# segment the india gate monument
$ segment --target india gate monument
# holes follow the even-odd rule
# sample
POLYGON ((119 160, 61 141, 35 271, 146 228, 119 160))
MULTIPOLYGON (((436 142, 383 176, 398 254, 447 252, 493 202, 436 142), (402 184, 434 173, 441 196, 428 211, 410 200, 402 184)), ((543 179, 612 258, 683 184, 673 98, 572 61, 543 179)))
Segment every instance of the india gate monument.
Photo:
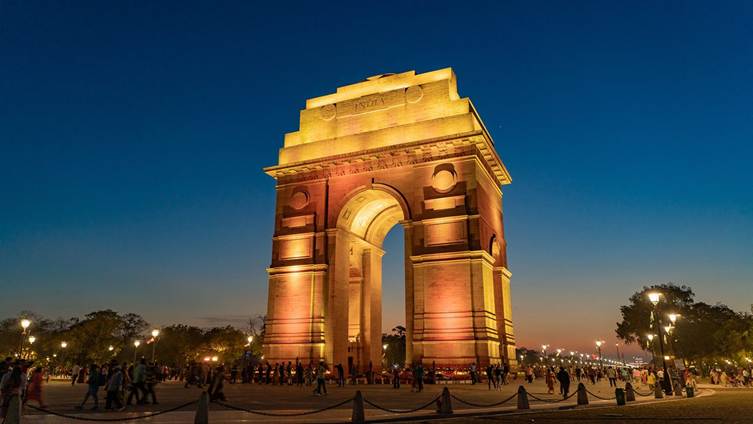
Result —
POLYGON ((420 74, 413 71, 370 77, 365 81, 337 88, 335 93, 309 99, 300 114, 299 130, 285 135, 278 164, 264 170, 276 180, 275 226, 272 247, 264 354, 268 362, 325 360, 329 366, 340 363, 365 369, 371 361, 375 371, 382 368, 382 243, 389 230, 397 224, 404 228, 406 363, 418 362, 452 367, 515 361, 515 343, 511 313, 510 272, 507 267, 501 188, 512 180, 495 149, 493 139, 470 100, 459 96, 454 70, 448 68, 420 74))

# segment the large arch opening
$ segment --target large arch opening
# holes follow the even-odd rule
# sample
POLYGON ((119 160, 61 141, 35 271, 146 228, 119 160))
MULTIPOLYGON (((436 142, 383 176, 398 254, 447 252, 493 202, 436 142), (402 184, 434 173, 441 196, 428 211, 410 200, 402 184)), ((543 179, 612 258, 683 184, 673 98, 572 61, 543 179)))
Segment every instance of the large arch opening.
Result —
MULTIPOLYGON (((348 291, 348 332, 347 369, 355 373, 381 369, 386 363, 386 357, 382 343, 382 333, 391 331, 392 327, 384 328, 384 323, 405 323, 407 319, 405 304, 404 268, 406 255, 404 245, 397 247, 392 243, 393 256, 399 257, 399 262, 393 257, 390 263, 390 292, 389 301, 393 302, 398 298, 403 308, 399 317, 390 316, 386 321, 383 316, 383 257, 386 253, 384 244, 387 233, 404 232, 399 223, 409 219, 409 212, 399 193, 387 189, 371 188, 357 192, 344 205, 338 217, 337 227, 345 233, 344 239, 347 240, 349 256, 348 291), (396 294, 394 278, 398 275, 404 276, 400 285, 403 291, 402 296, 396 294)), ((392 302, 387 310, 392 314, 399 310, 392 302)), ((404 240, 401 233, 397 240, 404 240)))

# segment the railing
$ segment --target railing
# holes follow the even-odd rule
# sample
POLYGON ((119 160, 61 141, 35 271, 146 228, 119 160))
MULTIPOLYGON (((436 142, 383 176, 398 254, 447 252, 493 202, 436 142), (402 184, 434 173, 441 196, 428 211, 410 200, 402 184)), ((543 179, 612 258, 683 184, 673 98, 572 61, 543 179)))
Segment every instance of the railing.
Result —
MULTIPOLYGON (((517 409, 530 409, 529 399, 547 404, 564 402, 577 395, 577 405, 585 405, 589 403, 588 396, 604 401, 615 400, 617 396, 611 397, 598 395, 588 390, 584 384, 579 383, 576 391, 559 399, 549 399, 538 396, 543 394, 529 393, 523 385, 519 386, 518 391, 505 399, 491 403, 479 403, 467 400, 450 393, 449 388, 445 386, 439 395, 427 402, 413 408, 401 409, 390 408, 380 405, 364 396, 361 391, 357 391, 353 397, 318 409, 298 412, 270 412, 259 409, 238 406, 225 402, 215 401, 211 403, 227 409, 257 415, 271 417, 299 417, 321 413, 351 404, 352 411, 351 422, 356 423, 365 423, 365 411, 366 405, 375 409, 394 414, 411 414, 435 406, 434 414, 443 416, 453 414, 452 401, 475 408, 495 408, 517 399, 517 409)), ((187 408, 196 405, 195 424, 209 424, 209 395, 204 391, 198 400, 185 403, 172 408, 136 416, 105 418, 100 418, 62 413, 36 406, 25 405, 33 410, 63 418, 78 421, 103 422, 123 422, 150 419, 157 416, 187 408)), ((7 415, 2 424, 12 424, 20 422, 20 418, 22 406, 18 397, 14 396, 11 400, 7 415)), ((626 387, 628 401, 634 400, 634 394, 651 397, 651 393, 644 394, 634 390, 630 384, 626 387)))

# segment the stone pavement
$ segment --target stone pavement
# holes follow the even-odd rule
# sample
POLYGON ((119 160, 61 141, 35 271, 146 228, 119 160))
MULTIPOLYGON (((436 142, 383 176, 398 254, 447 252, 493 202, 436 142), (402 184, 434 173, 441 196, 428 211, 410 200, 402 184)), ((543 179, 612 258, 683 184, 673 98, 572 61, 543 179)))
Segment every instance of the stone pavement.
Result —
MULTIPOLYGON (((396 390, 388 385, 359 385, 340 388, 329 385, 327 396, 314 396, 310 387, 226 384, 227 403, 243 409, 251 409, 273 414, 296 414, 319 409, 345 401, 353 397, 357 389, 361 391, 367 400, 387 409, 408 410, 429 403, 439 395, 445 386, 455 398, 452 403, 456 415, 516 411, 516 399, 492 408, 482 407, 508 398, 517 392, 520 381, 515 381, 499 390, 489 390, 486 384, 476 384, 426 385, 423 393, 413 393, 408 385, 396 390), (461 403, 457 399, 469 402, 475 406, 461 403)), ((86 388, 83 384, 72 387, 68 383, 52 383, 44 387, 48 409, 55 412, 96 419, 133 418, 176 407, 199 398, 201 390, 193 387, 186 389, 179 383, 158 384, 157 393, 161 404, 131 407, 126 412, 78 411, 74 407, 83 398, 86 388)), ((228 410, 216 404, 210 404, 210 423, 262 422, 301 423, 346 422, 350 420, 353 402, 348 402, 340 407, 313 415, 286 417, 273 417, 228 410)), ((532 409, 574 407, 577 395, 563 402, 552 403, 560 399, 560 395, 548 395, 542 379, 530 384, 525 384, 526 390, 533 396, 529 399, 532 409)), ((431 404, 426 408, 410 414, 396 414, 379 410, 367 405, 366 416, 369 421, 398 418, 417 419, 434 413, 435 405, 431 404)), ((149 418, 148 422, 161 424, 192 422, 196 405, 192 405, 181 410, 149 418)), ((607 399, 614 397, 614 390, 604 381, 594 385, 586 384, 587 389, 594 394, 588 396, 592 405, 613 405, 615 400, 597 400, 593 395, 607 399)), ((27 415, 24 421, 30 423, 66 423, 72 420, 36 412, 27 407, 27 415)), ((653 396, 638 397, 639 402, 653 401, 653 396)), ((638 391, 648 393, 648 387, 637 386, 638 391)), ((578 383, 574 383, 571 388, 574 392, 578 383)))

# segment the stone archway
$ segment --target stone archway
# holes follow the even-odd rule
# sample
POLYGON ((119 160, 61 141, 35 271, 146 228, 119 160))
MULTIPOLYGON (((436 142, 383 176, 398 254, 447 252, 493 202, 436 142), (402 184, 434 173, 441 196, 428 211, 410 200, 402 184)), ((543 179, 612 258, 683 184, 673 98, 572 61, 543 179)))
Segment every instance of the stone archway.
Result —
POLYGON ((407 360, 450 366, 516 361, 511 313, 510 284, 503 224, 501 186, 509 183, 511 178, 493 147, 493 141, 469 100, 458 96, 455 76, 450 68, 418 75, 413 72, 370 78, 366 81, 337 89, 337 93, 308 100, 301 113, 300 130, 286 135, 278 165, 264 170, 277 180, 277 199, 272 261, 269 270, 269 295, 264 349, 266 361, 325 361, 329 364, 347 364, 349 358, 363 369, 371 361, 376 370, 381 366, 381 263, 383 238, 394 225, 401 224, 405 231, 405 257, 407 360))

